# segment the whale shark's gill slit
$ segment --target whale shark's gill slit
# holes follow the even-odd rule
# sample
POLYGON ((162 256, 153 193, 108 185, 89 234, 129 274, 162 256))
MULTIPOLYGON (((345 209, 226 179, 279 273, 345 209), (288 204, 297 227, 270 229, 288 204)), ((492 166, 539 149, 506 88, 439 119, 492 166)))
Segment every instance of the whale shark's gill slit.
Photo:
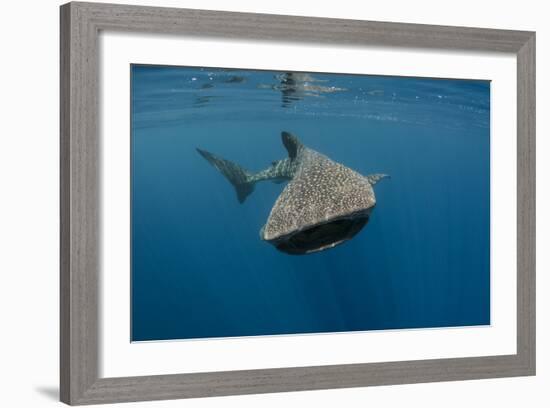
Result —
POLYGON ((368 214, 358 218, 352 218, 340 219, 320 225, 316 225, 287 237, 280 239, 275 245, 278 250, 289 254, 300 255, 320 251, 320 250, 333 247, 352 238, 368 223, 369 219, 368 214))

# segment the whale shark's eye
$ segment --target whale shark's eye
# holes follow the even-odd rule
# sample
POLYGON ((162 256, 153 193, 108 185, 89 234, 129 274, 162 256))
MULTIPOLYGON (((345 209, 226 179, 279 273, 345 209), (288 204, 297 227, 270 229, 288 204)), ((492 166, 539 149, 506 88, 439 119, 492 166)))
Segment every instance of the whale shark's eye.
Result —
POLYGON ((291 254, 304 254, 317 251, 334 246, 355 236, 367 223, 369 219, 368 214, 361 217, 340 219, 310 227, 283 239, 276 244, 276 248, 281 251, 291 254))

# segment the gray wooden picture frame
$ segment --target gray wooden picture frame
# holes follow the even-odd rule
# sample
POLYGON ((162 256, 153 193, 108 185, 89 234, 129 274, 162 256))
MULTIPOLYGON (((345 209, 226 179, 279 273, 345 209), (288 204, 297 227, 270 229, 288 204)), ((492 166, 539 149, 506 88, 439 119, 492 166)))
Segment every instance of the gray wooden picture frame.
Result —
POLYGON ((60 184, 61 238, 60 261, 60 400, 70 405, 184 398, 411 383, 535 375, 535 32, 300 17, 76 2, 60 6, 61 30, 60 184), (176 35, 361 46, 370 45, 512 53, 517 57, 517 352, 511 355, 271 369, 116 378, 100 378, 98 341, 99 257, 99 172, 100 156, 98 114, 99 110, 99 62, 98 36, 101 30, 176 35))

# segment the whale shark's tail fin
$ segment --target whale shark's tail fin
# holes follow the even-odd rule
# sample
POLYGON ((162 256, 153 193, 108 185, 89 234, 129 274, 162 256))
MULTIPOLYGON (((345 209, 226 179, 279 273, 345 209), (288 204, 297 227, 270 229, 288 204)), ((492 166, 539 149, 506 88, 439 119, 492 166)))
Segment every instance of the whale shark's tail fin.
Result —
POLYGON ((252 174, 238 164, 216 156, 210 152, 197 148, 197 151, 213 166, 223 174, 234 187, 236 191, 239 203, 243 203, 248 196, 254 191, 254 182, 252 179, 252 174))

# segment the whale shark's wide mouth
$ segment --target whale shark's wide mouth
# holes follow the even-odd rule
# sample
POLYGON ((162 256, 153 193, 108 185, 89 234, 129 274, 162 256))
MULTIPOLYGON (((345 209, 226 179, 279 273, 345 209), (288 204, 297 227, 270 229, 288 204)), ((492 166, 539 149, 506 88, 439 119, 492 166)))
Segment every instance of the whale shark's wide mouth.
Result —
POLYGON ((278 250, 290 254, 298 255, 311 253, 331 248, 352 238, 369 222, 369 214, 361 214, 361 215, 353 217, 335 219, 321 224, 317 224, 292 234, 281 237, 272 242, 278 250))

